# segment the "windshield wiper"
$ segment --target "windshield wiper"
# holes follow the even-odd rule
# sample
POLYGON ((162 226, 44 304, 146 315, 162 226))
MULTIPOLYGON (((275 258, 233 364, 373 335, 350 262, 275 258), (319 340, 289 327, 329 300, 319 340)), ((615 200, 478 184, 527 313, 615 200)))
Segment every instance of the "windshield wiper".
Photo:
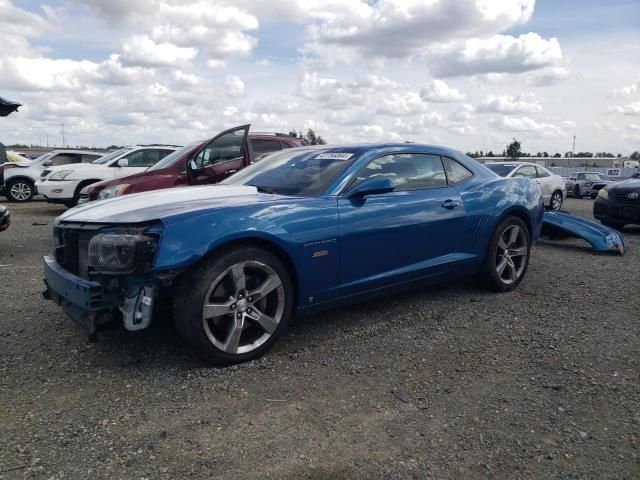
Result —
POLYGON ((279 194, 278 190, 275 189, 270 187, 257 185, 249 185, 251 186, 255 186, 259 193, 275 194, 279 194))

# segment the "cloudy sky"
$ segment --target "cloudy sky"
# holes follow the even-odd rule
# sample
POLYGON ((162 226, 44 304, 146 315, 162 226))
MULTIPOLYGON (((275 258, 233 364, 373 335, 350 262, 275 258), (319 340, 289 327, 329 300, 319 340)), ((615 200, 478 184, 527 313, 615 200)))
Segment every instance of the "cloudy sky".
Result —
POLYGON ((640 1, 629 0, 266 0, 0 0, 0 95, 24 104, 19 113, 0 119, 0 142, 9 143, 60 143, 60 124, 64 122, 67 144, 94 146, 156 142, 179 143, 210 137, 223 128, 250 122, 256 130, 285 131, 312 128, 331 143, 394 140, 442 144, 463 150, 501 150, 515 136, 527 151, 568 151, 576 134, 576 150, 626 152, 640 149, 640 1))

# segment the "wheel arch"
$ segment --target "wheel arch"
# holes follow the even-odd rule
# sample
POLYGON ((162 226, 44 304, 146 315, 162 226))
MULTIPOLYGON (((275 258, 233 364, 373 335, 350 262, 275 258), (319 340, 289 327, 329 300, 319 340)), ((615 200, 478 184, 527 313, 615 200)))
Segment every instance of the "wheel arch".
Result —
POLYGON ((196 268, 204 261, 224 251, 240 247, 256 247, 267 251, 274 255, 281 261, 282 261, 291 277, 294 293, 294 305, 297 305, 299 290, 299 276, 298 271, 293 260, 283 247, 276 242, 268 238, 253 236, 248 236, 224 240, 216 245, 178 276, 181 278, 185 276, 196 268))
POLYGON ((104 180, 98 179, 86 179, 88 180, 83 180, 79 182, 74 192, 74 195, 78 193, 85 187, 91 184, 99 182, 104 180))
POLYGON ((534 235, 532 222, 530 217, 528 213, 524 210, 517 207, 512 208, 507 210, 500 215, 497 220, 495 229, 507 216, 514 216, 518 218, 524 222, 529 232, 529 238, 530 242, 533 242, 534 235))
POLYGON ((28 176, 24 175, 14 175, 16 176, 12 176, 7 179, 5 179, 5 185, 15 181, 17 180, 21 180, 26 181, 32 185, 33 187, 37 181, 32 178, 28 176))

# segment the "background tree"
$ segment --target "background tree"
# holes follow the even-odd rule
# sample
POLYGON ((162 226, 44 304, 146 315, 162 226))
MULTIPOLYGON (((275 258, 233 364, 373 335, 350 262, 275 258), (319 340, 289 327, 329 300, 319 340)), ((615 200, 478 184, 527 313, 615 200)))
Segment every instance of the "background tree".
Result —
POLYGON ((630 159, 635 160, 640 160, 640 152, 636 151, 635 151, 630 155, 630 159))
POLYGON ((323 145, 327 143, 321 136, 315 134, 315 132, 310 128, 309 127, 306 137, 307 141, 312 145, 323 145))
POLYGON ((521 148, 521 144, 520 144, 515 137, 513 142, 507 146, 506 155, 510 158, 514 160, 518 160, 522 153, 521 148))

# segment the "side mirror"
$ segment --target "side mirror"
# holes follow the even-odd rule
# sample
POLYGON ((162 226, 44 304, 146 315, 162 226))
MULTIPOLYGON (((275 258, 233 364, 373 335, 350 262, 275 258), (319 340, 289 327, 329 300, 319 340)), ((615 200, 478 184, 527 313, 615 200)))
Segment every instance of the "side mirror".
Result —
POLYGON ((373 176, 365 179, 351 190, 348 194, 348 198, 362 198, 369 195, 388 193, 394 190, 393 182, 387 177, 381 176, 373 176))
POLYGON ((124 158, 118 160, 117 165, 119 167, 127 167, 129 166, 128 159, 124 158))
POLYGON ((47 167, 52 166, 52 162, 50 161, 46 161, 48 162, 44 162, 43 165, 45 167, 47 167))
POLYGON ((203 170, 197 164, 195 160, 194 161, 193 159, 188 162, 188 169, 192 171, 196 171, 203 170))

